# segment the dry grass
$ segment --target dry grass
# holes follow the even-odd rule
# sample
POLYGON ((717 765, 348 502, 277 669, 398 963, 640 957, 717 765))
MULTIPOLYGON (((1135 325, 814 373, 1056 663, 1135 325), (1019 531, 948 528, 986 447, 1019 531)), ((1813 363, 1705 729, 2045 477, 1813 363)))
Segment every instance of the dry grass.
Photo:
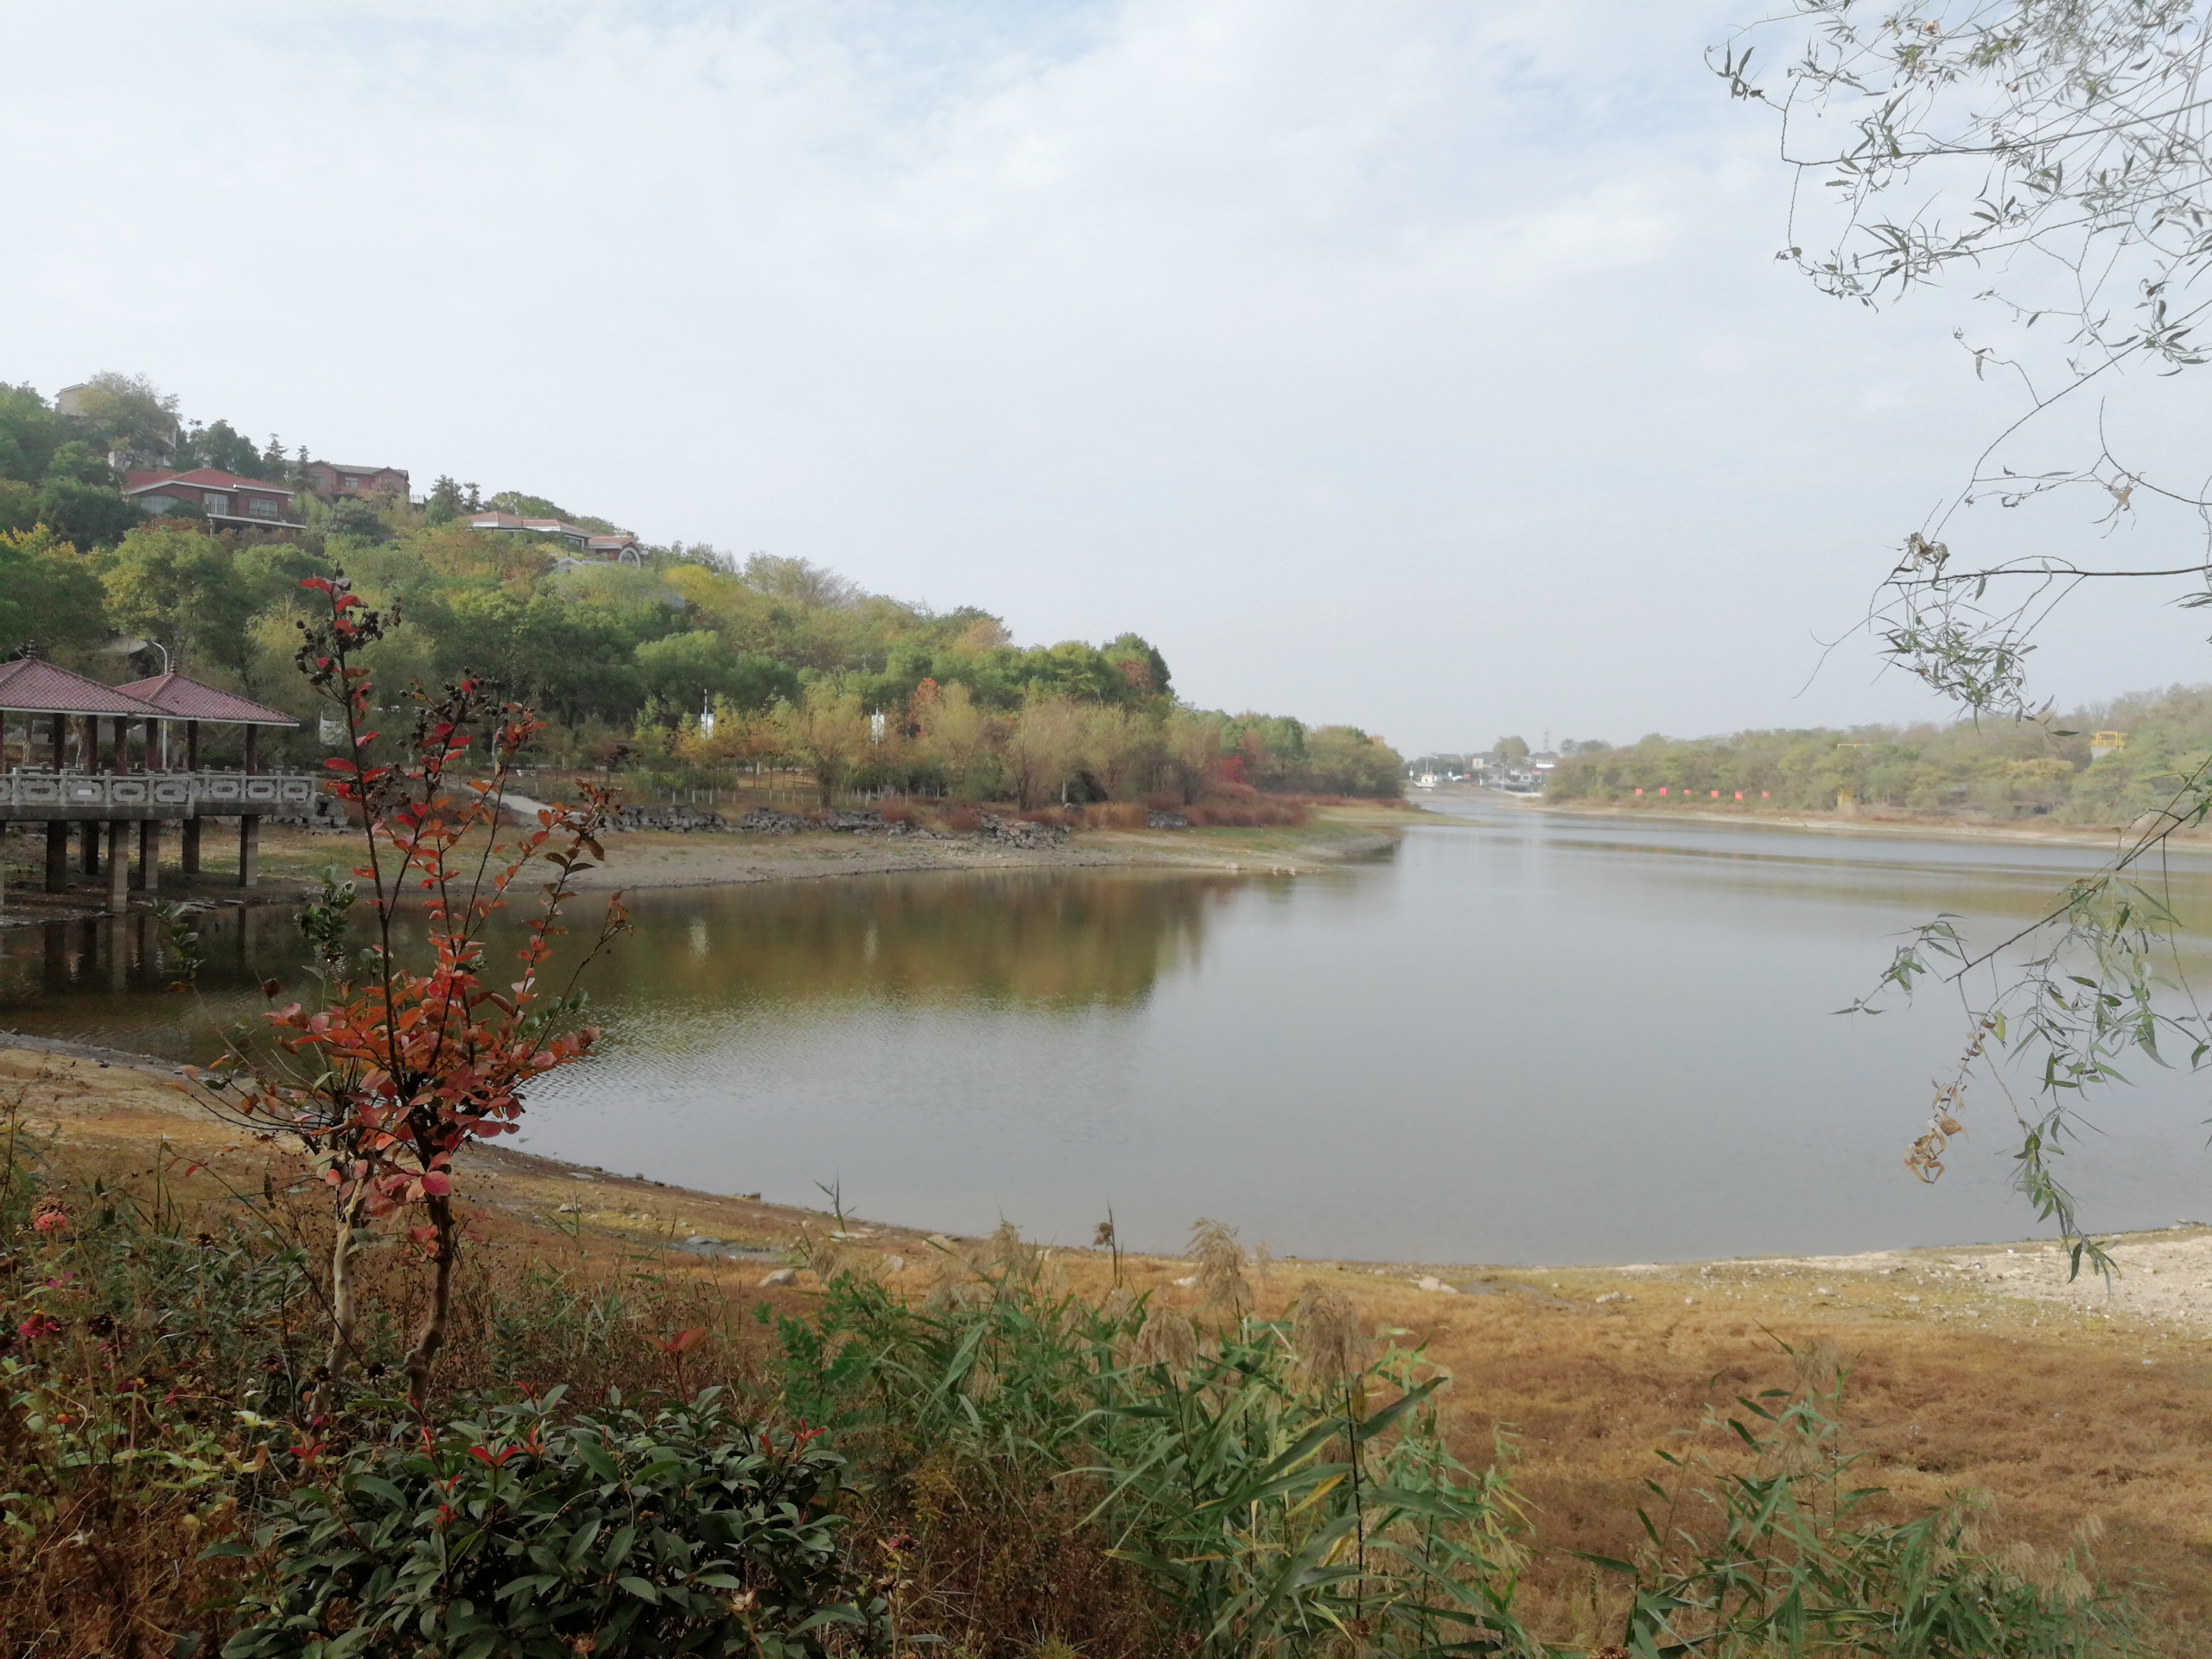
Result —
MULTIPOLYGON (((1788 1382, 1791 1366, 1776 1342, 1832 1341, 1853 1369, 1847 1417, 1868 1459, 1860 1471, 1909 1508, 1971 1491, 1992 1495, 1994 1536, 2053 1548, 2092 1515, 2107 1529, 2098 1554, 2108 1575, 2135 1585, 2164 1652, 2204 1651, 2212 1615, 2212 1325, 2057 1301, 1944 1270, 1961 1252, 1928 1252, 1847 1262, 1719 1264, 1643 1270, 1446 1271, 1444 1278, 1490 1294, 1457 1294, 1417 1289, 1421 1268, 1281 1262, 1255 1293, 1262 1314, 1281 1314, 1307 1283, 1352 1307, 1359 1327, 1409 1329, 1454 1373, 1450 1417, 1460 1457, 1486 1463, 1494 1433, 1509 1431, 1520 1450, 1516 1477, 1541 1548, 1529 1577, 1525 1615, 1548 1638, 1593 1646, 1617 1627, 1618 1595, 1566 1552, 1630 1553, 1655 1449, 1735 1395, 1788 1382)), ((755 1306, 798 1312, 810 1302, 810 1274, 791 1289, 758 1289, 762 1264, 705 1261, 666 1248, 699 1232, 733 1243, 785 1243, 816 1215, 602 1175, 584 1182, 563 1166, 501 1153, 475 1156, 464 1170, 464 1192, 481 1211, 483 1283, 514 1285, 529 1263, 551 1264, 571 1287, 647 1270, 659 1288, 600 1344, 604 1380, 654 1380, 669 1362, 655 1343, 684 1324, 711 1324, 716 1339, 690 1362, 740 1376, 752 1368, 755 1306)), ((273 1153, 191 1116, 149 1074, 79 1062, 41 1090, 34 1114, 86 1170, 168 1139, 237 1185, 255 1185, 273 1153)), ((1112 1597, 1113 1586, 1074 1556, 1027 1560, 961 1529, 947 1497, 947 1535, 974 1539, 973 1560, 938 1564, 947 1593, 995 1596, 1012 1612, 1059 1594, 1112 1597)), ((925 1294, 938 1253, 912 1230, 868 1226, 845 1246, 900 1291, 925 1294)), ((1203 1294, 1188 1261, 1123 1256, 1124 1280, 1193 1313, 1203 1294)), ((1103 1297, 1112 1273, 1104 1252, 1054 1253, 1072 1288, 1103 1297)), ((0 1051, 0 1086, 54 1064, 47 1057, 0 1051)), ((509 1355, 514 1376, 575 1364, 575 1355, 509 1355)), ((158 1533, 161 1516, 116 1516, 112 1526, 158 1533)), ((1136 1619, 1119 1650, 1141 1652, 1147 1638, 1136 1619)))

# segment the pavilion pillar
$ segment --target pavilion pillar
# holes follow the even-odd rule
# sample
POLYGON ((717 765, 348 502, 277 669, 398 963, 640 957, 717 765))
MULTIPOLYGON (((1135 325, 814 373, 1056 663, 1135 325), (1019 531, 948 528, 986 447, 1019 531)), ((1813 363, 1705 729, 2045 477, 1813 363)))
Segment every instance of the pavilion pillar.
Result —
POLYGON ((65 820, 51 820, 47 824, 45 890, 49 893, 60 893, 65 890, 67 880, 69 825, 65 820))
POLYGON ((5 896, 7 832, 10 826, 6 820, 0 820, 0 907, 4 907, 5 896))
POLYGON ((150 895, 158 891, 159 863, 162 826, 160 818, 149 817, 139 821, 139 872, 136 886, 143 892, 150 895))
POLYGON ((257 867, 259 818, 258 814, 241 814, 239 820, 239 851, 238 885, 243 888, 251 888, 257 885, 257 867))
MULTIPOLYGON (((181 874, 188 878, 200 874, 201 824, 198 816, 199 807, 195 802, 192 815, 184 820, 181 830, 180 863, 181 874)), ((188 771, 196 774, 200 768, 200 721, 186 721, 186 766, 188 771)))
POLYGON ((111 758, 109 770, 117 774, 130 771, 130 734, 131 722, 125 716, 118 715, 113 718, 111 758))
POLYGON ((107 823, 107 881, 106 908, 112 912, 123 912, 128 909, 130 869, 127 847, 124 839, 127 825, 124 820, 113 819, 107 823))
POLYGON ((257 771, 257 764, 258 728, 249 724, 245 728, 244 748, 244 772, 250 775, 257 771))

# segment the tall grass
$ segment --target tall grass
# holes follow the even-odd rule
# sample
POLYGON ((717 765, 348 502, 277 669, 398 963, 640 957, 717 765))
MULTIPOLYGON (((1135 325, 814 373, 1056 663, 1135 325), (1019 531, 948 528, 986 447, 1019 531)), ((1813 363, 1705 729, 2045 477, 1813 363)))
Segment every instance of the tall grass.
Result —
MULTIPOLYGON (((1353 1649, 1379 1655, 1541 1651, 1510 1612, 1522 1523, 1501 1473, 1471 1474, 1452 1458, 1439 1429, 1435 1396, 1446 1376, 1394 1343, 1350 1369, 1331 1363, 1309 1321, 1255 1319, 1215 1243, 1214 1285, 1225 1316, 1201 1330, 1183 1315, 1119 1293, 1097 1305, 1066 1293, 1042 1256, 1005 1231, 977 1255, 950 1260, 931 1302, 914 1306, 855 1279, 835 1281, 814 1319, 783 1322, 793 1402, 850 1445, 865 1444, 893 1480, 947 1464, 969 1483, 1000 1491, 1046 1487, 1084 1494, 1080 1525, 1096 1534, 1108 1558, 1128 1565, 1165 1617, 1201 1655, 1268 1656, 1353 1649)), ((1079 1627, 1039 1633, 1077 1639, 1079 1627)))

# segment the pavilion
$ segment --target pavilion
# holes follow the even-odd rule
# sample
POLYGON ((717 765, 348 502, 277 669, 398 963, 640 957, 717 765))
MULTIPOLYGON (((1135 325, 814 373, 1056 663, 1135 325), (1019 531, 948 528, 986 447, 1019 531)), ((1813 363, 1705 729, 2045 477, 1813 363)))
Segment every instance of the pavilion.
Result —
POLYGON ((257 884, 259 819, 267 812, 308 810, 315 794, 315 779, 298 774, 260 772, 256 760, 257 734, 263 727, 294 728, 300 722, 281 712, 172 672, 114 688, 34 657, 0 664, 0 715, 26 716, 16 734, 0 728, 0 829, 11 821, 45 822, 47 828, 46 891, 59 892, 67 885, 70 824, 81 827, 83 873, 102 874, 99 826, 106 824, 107 908, 126 909, 130 886, 157 892, 162 824, 175 819, 182 826, 182 873, 198 874, 202 820, 235 817, 240 825, 239 886, 257 884), (245 765, 238 772, 203 770, 198 760, 201 725, 238 724, 245 728, 245 765), (139 825, 139 875, 131 881, 124 833, 131 822, 139 825), (184 725, 184 766, 172 766, 168 728, 184 725))

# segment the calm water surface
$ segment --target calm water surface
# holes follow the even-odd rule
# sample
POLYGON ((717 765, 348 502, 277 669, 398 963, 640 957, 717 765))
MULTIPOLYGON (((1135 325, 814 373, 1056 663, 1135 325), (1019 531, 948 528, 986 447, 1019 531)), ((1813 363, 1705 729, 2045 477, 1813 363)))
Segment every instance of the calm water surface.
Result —
MULTIPOLYGON (((593 985, 610 1037, 601 1057, 537 1091, 527 1144, 532 1150, 693 1185, 807 1204, 833 1180, 863 1213, 969 1233, 1010 1217, 1033 1236, 1084 1242, 1109 1205, 1133 1248, 1173 1248, 1194 1216, 1217 1216, 1284 1254, 1516 1262, 1630 1261, 2017 1237, 2031 1225, 2007 1184, 2006 1107, 1987 1089, 1970 1097, 1973 1131, 1940 1185, 1923 1188, 1899 1165, 1961 1032, 1956 1002, 1931 994, 1916 1010, 1855 1020, 1830 1014, 1875 980, 1896 932, 1941 910, 1988 934, 2026 918, 2068 874, 2094 863, 2088 851, 1541 816, 1466 801, 1374 861, 1296 880, 1097 872, 927 874, 639 895, 632 934, 593 985)), ((250 1012, 260 976, 296 976, 299 950, 285 913, 227 912, 209 923, 211 963, 200 1005, 160 993, 166 976, 143 918, 0 931, 0 1020, 21 1030, 197 1058, 208 1022, 250 1012)), ((2144 1227, 2207 1213, 2206 1085, 2142 1067, 2143 1084, 2095 1107, 2110 1135, 2082 1144, 2069 1160, 2094 1225, 2144 1227)), ((2177 874, 2183 912, 2212 916, 2212 867, 2177 874)))

